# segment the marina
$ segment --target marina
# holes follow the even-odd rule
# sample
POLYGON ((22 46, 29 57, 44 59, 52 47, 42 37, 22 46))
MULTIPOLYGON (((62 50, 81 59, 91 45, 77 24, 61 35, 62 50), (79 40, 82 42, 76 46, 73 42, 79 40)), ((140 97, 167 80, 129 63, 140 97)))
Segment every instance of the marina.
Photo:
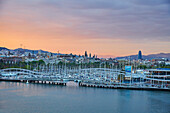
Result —
POLYGON ((43 84, 60 85, 67 86, 67 83, 71 81, 73 82, 77 82, 79 86, 84 87, 106 88, 115 89, 122 89, 143 90, 153 90, 170 91, 170 70, 156 69, 143 70, 143 73, 128 73, 119 69, 101 68, 87 68, 81 69, 80 67, 76 68, 54 68, 54 67, 50 69, 52 70, 46 69, 41 69, 37 71, 30 70, 17 68, 12 68, 2 69, 1 72, 0 80, 3 81, 23 82, 27 84, 32 83, 39 84, 43 84))

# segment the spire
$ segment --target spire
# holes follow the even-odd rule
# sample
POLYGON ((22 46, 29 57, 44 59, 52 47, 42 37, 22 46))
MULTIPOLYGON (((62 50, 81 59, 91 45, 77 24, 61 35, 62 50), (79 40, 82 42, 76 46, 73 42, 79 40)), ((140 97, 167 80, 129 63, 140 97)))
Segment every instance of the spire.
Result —
POLYGON ((87 51, 85 51, 85 57, 88 57, 87 51))

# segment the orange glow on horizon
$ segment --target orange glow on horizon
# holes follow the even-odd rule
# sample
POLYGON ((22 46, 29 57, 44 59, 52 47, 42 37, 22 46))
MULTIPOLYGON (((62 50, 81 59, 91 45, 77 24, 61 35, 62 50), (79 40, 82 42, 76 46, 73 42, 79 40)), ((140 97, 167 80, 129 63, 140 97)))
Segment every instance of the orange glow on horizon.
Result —
MULTIPOLYGON (((21 3, 24 5, 18 5, 14 2, 10 1, 8 2, 3 2, 3 7, 0 13, 0 47, 6 47, 12 49, 20 48, 20 44, 27 49, 37 50, 41 49, 46 51, 53 52, 67 53, 67 54, 71 53, 79 55, 79 54, 83 55, 85 51, 99 56, 100 57, 112 57, 132 55, 137 54, 140 49, 143 54, 147 54, 165 52, 169 52, 170 42, 165 40, 161 41, 156 39, 154 41, 154 35, 148 39, 143 36, 144 38, 140 38, 139 34, 134 31, 134 34, 136 33, 137 38, 131 37, 133 36, 133 32, 127 29, 123 29, 122 21, 125 21, 123 24, 127 23, 126 28, 129 24, 124 19, 119 22, 119 18, 115 18, 119 23, 117 26, 115 24, 117 23, 106 23, 107 20, 102 23, 100 22, 105 15, 110 14, 106 9, 101 13, 96 12, 92 8, 89 12, 82 9, 79 9, 82 11, 77 14, 74 8, 71 14, 70 9, 59 8, 44 4, 38 1, 34 3, 32 0, 29 6, 24 2, 21 3), (113 34, 112 31, 116 31, 113 34), (129 36, 125 35, 129 33, 129 36), (98 17, 102 18, 101 20, 98 17)), ((132 31, 135 29, 133 27, 132 31)))

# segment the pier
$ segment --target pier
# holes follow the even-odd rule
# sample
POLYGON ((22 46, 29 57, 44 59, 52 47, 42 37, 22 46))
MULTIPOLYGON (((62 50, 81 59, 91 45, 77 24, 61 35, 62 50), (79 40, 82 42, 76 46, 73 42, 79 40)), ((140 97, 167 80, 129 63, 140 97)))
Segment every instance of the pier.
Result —
POLYGON ((168 88, 160 88, 156 87, 144 86, 127 86, 116 84, 118 85, 111 85, 97 84, 82 83, 80 83, 79 86, 84 87, 89 87, 100 88, 115 89, 123 89, 138 90, 153 90, 166 91, 170 91, 170 89, 168 88))
POLYGON ((66 83, 68 82, 62 81, 48 80, 44 80, 38 79, 40 80, 36 79, 0 79, 0 81, 6 81, 15 82, 19 82, 28 83, 26 84, 31 83, 42 84, 46 84, 57 85, 61 85, 66 86, 66 83))

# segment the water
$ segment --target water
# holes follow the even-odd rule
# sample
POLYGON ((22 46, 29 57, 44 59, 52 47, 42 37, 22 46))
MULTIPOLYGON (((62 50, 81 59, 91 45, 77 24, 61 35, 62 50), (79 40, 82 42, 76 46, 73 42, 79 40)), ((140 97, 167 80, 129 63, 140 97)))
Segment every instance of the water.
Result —
POLYGON ((0 82, 0 113, 30 113, 34 112, 35 113, 170 113, 170 92, 160 91, 148 91, 128 90, 114 89, 110 89, 79 87, 72 85, 66 86, 62 86, 39 84, 29 84, 13 82, 0 82))

